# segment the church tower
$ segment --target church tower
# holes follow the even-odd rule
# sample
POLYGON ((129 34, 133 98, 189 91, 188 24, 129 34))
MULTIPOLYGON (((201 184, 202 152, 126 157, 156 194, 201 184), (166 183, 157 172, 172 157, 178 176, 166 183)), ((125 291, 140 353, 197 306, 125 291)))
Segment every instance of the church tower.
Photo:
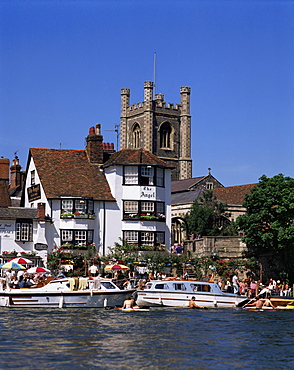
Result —
POLYGON ((136 104, 130 105, 130 89, 121 89, 121 102, 120 149, 137 149, 141 148, 151 152, 175 167, 172 173, 172 180, 178 180, 192 178, 191 139, 190 93, 190 87, 180 87, 180 94, 181 97, 180 104, 164 103, 164 94, 156 94, 153 100, 153 81, 145 81, 144 86, 144 101, 136 104))

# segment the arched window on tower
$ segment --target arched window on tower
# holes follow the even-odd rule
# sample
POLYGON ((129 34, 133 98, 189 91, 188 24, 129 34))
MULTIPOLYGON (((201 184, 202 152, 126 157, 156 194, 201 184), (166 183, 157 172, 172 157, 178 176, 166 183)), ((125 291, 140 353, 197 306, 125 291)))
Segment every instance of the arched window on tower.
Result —
POLYGON ((165 122, 161 125, 160 130, 160 148, 171 148, 171 132, 172 132, 170 124, 167 122, 165 122))
POLYGON ((133 144, 133 148, 136 149, 141 148, 141 129, 138 123, 136 123, 133 128, 132 137, 133 144))

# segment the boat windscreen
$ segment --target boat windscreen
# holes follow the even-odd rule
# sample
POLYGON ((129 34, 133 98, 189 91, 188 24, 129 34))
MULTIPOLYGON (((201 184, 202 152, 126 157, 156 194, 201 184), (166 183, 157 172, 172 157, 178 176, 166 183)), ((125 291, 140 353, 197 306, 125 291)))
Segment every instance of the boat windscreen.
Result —
POLYGON ((194 291, 203 292, 210 292, 211 290, 211 286, 207 284, 192 284, 190 285, 192 290, 194 291))
POLYGON ((101 285, 107 289, 116 289, 117 287, 113 284, 110 282, 101 282, 101 285))
POLYGON ((161 289, 168 290, 169 288, 167 284, 163 283, 160 283, 155 285, 155 289, 161 289))
POLYGON ((176 290, 185 291, 187 289, 185 285, 186 284, 178 283, 173 283, 173 287, 175 291, 176 290))

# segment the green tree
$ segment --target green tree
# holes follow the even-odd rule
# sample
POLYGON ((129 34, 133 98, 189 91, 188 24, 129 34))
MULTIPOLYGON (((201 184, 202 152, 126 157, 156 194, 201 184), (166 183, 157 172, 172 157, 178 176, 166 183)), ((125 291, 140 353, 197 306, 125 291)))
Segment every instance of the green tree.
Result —
POLYGON ((266 261, 268 266, 277 274, 282 274, 292 281, 294 281, 293 265, 294 259, 294 179, 280 174, 268 179, 265 175, 260 178, 258 183, 245 198, 244 206, 248 210, 246 214, 238 217, 236 221, 238 228, 245 234, 243 239, 247 246, 251 255, 257 258, 261 257, 266 261))
POLYGON ((186 221, 188 226, 188 232, 199 233, 205 236, 232 235, 236 235, 236 231, 230 222, 228 218, 229 216, 227 204, 223 202, 219 202, 211 189, 202 193, 201 197, 193 202, 191 209, 185 216, 186 221))

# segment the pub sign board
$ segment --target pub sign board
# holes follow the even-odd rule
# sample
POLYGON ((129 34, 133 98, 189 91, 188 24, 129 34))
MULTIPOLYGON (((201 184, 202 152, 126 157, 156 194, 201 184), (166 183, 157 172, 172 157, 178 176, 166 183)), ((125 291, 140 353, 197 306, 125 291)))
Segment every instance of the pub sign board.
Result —
POLYGON ((30 202, 41 198, 40 184, 39 184, 31 186, 27 189, 28 193, 28 199, 30 202))
POLYGON ((48 249, 48 245, 46 244, 40 243, 36 243, 35 246, 35 250, 46 250, 48 249))

